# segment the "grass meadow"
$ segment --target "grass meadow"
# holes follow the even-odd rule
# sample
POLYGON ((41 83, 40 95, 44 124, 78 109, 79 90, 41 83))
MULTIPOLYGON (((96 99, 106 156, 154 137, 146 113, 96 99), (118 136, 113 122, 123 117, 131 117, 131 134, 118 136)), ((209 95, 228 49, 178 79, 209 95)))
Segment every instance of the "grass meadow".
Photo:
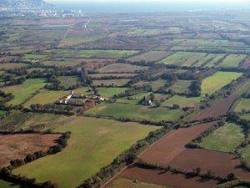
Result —
POLYGON ((98 119, 82 117, 74 117, 67 124, 61 125, 53 125, 56 127, 53 131, 62 132, 69 131, 72 133, 67 147, 60 153, 42 158, 19 168, 13 171, 16 174, 20 174, 31 178, 35 178, 39 182, 50 180, 56 183, 61 188, 75 187, 88 178, 95 174, 101 168, 111 163, 113 159, 127 149, 138 140, 143 138, 150 132, 157 128, 153 126, 147 126, 134 123, 122 123, 111 120, 98 119))

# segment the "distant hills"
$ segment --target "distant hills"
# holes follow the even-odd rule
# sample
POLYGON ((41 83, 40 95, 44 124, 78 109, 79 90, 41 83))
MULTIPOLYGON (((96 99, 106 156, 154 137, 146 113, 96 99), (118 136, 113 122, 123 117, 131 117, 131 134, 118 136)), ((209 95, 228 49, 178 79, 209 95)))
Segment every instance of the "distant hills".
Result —
POLYGON ((0 8, 4 8, 20 10, 24 10, 44 9, 53 8, 53 5, 50 4, 45 2, 42 0, 0 0, 0 8))

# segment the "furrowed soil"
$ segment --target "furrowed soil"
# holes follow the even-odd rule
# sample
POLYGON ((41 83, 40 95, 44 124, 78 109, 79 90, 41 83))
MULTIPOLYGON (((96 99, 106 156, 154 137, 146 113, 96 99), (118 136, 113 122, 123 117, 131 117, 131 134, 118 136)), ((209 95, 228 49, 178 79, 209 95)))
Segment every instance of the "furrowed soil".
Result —
POLYGON ((3 167, 8 166, 10 161, 13 160, 18 159, 22 159, 26 157, 26 155, 31 154, 38 151, 42 151, 46 152, 50 147, 56 145, 56 140, 59 138, 60 134, 15 134, 11 135, 0 135, 0 167, 3 167))
POLYGON ((175 174, 168 172, 163 171, 161 170, 157 170, 147 169, 136 167, 131 167, 124 171, 121 175, 121 177, 130 179, 135 180, 139 180, 139 181, 153 184, 162 185, 166 185, 172 188, 208 188, 215 187, 218 182, 214 180, 204 181, 197 177, 193 178, 188 178, 188 179, 184 176, 180 174, 175 174))
POLYGON ((226 115, 226 114, 230 109, 233 103, 237 100, 238 96, 239 95, 234 94, 227 97, 227 98, 216 101, 214 103, 212 106, 205 109, 200 112, 192 117, 191 121, 199 121, 204 119, 213 118, 217 118, 221 116, 226 115))
POLYGON ((138 157, 145 162, 153 164, 166 165, 181 153, 185 150, 185 145, 190 142, 197 137, 202 133, 211 127, 214 123, 209 123, 207 124, 200 124, 200 125, 188 128, 179 128, 181 129, 171 131, 157 142, 150 147, 138 157))
POLYGON ((238 168, 240 164, 240 160, 235 157, 234 155, 227 153, 219 152, 210 150, 200 149, 186 149, 179 155, 173 160, 169 163, 170 166, 176 169, 180 170, 184 172, 187 171, 191 171, 194 169, 199 168, 201 169, 201 173, 206 173, 207 171, 211 171, 213 175, 221 177, 226 177, 229 173, 233 173, 237 176, 244 179, 246 178, 250 178, 250 173, 246 171, 244 171, 239 168, 238 168))

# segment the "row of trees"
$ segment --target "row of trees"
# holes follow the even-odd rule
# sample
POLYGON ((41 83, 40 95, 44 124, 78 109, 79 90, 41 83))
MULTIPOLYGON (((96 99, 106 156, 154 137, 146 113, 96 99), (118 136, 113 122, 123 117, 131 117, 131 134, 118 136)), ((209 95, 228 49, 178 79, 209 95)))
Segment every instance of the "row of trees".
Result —
POLYGON ((50 113, 59 114, 70 115, 74 115, 73 109, 74 108, 68 105, 64 105, 50 104, 40 105, 42 104, 32 104, 30 107, 30 109, 25 109, 25 111, 29 111, 43 113, 50 113))

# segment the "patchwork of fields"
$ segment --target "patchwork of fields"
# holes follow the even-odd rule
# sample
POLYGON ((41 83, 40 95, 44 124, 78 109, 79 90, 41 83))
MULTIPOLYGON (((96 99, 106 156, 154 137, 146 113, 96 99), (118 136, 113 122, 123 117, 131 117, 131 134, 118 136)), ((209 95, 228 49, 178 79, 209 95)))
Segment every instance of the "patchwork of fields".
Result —
POLYGON ((240 13, 236 12, 207 12, 203 14, 199 12, 148 14, 90 14, 74 17, 11 17, 1 17, 0 30, 0 168, 11 165, 6 176, 13 174, 23 178, 6 178, 0 172, 0 187, 6 188, 15 187, 37 187, 37 184, 47 182, 48 188, 95 187, 126 188, 183 188, 240 187, 231 185, 231 180, 250 181, 250 78, 249 74, 250 62, 250 53, 249 34, 250 30, 249 13, 240 13), (38 155, 42 151, 49 155, 33 159, 33 155, 38 155), (19 180, 32 177, 28 185, 19 180), (67 132, 72 133, 68 139, 60 137, 67 132), (46 153, 52 147, 56 149, 57 153, 46 153))

